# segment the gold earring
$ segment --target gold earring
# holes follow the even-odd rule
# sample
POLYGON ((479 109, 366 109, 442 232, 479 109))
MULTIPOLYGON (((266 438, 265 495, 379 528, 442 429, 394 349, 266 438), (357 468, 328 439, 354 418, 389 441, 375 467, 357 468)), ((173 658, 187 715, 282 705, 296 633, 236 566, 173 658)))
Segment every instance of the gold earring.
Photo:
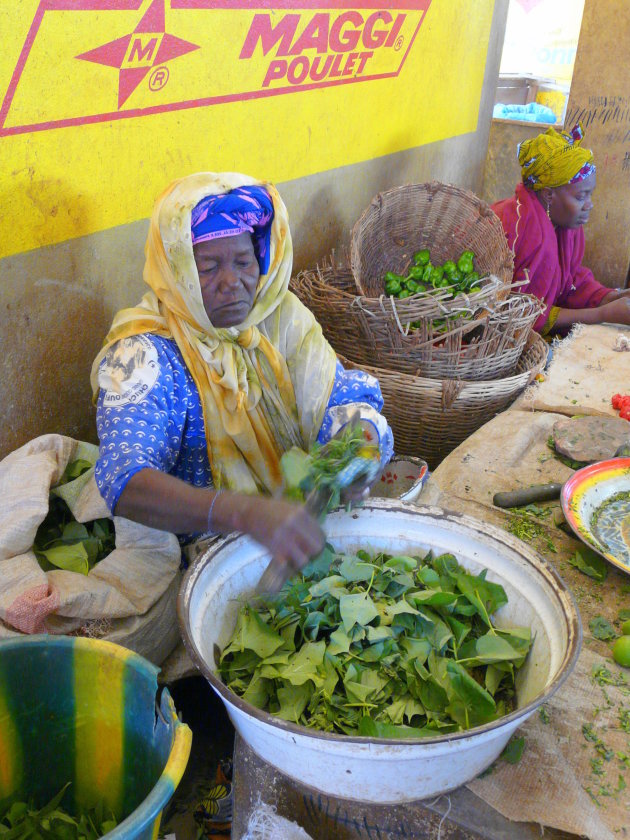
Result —
POLYGON ((547 201, 546 208, 546 213, 549 220, 551 220, 550 213, 550 203, 551 202, 547 201))

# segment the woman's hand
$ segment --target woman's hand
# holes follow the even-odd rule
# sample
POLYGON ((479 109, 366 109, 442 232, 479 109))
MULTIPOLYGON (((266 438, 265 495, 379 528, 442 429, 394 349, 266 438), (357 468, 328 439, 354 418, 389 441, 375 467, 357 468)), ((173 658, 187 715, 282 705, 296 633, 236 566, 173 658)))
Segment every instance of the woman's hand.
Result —
POLYGON ((213 513, 213 520, 217 522, 224 517, 226 505, 232 508, 231 520, 233 529, 246 533, 269 550, 276 562, 286 567, 291 574, 297 571, 307 564, 310 559, 320 553, 325 543, 325 536, 318 523, 304 506, 289 502, 259 496, 253 497, 226 493, 218 496, 213 513), (214 511, 218 511, 216 521, 214 511))
POLYGON ((604 304, 595 309, 599 317, 599 323, 607 322, 626 325, 630 325, 630 296, 625 294, 612 301, 604 304))

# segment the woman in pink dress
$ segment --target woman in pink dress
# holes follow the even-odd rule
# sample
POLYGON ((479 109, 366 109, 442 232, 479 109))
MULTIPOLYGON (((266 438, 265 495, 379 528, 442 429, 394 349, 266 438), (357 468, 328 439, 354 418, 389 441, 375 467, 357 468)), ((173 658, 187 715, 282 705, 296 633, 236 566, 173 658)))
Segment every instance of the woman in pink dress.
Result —
POLYGON ((525 280, 527 284, 520 289, 541 299, 547 307, 535 325, 535 329, 542 334, 566 333, 574 323, 595 324, 605 322, 630 325, 630 290, 611 289, 595 280, 592 272, 582 264, 585 242, 583 227, 593 207, 592 195, 596 185, 596 175, 592 152, 581 147, 582 129, 578 124, 570 133, 560 133, 551 128, 542 134, 519 145, 518 157, 522 170, 522 182, 517 185, 514 197, 493 204, 493 209, 500 218, 514 257, 514 280, 525 280))

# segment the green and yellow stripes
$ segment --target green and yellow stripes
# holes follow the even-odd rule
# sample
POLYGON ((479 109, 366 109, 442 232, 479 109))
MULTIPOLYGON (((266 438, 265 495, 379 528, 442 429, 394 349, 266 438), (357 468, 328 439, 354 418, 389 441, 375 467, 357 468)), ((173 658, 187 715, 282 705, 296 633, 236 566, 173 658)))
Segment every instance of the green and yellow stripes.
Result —
POLYGON ((112 832, 112 838, 157 839, 162 808, 171 797, 186 767, 191 743, 191 730, 179 722, 171 697, 165 689, 156 714, 157 668, 140 656, 117 645, 97 640, 49 636, 34 636, 0 641, 0 801, 13 796, 33 798, 37 802, 47 802, 68 780, 72 783, 62 805, 70 810, 93 807, 100 799, 124 823, 112 832))
POLYGON ((12 796, 19 788, 22 783, 24 759, 18 728, 10 710, 7 698, 8 683, 3 679, 2 664, 0 660, 0 802, 12 796))
POLYGON ((77 803, 91 808, 94 804, 94 797, 101 798, 119 819, 124 812, 125 756, 125 685, 129 659, 131 652, 123 648, 111 646, 108 656, 95 656, 92 640, 76 639, 74 647, 73 688, 75 708, 74 737, 75 779, 75 796, 77 803))

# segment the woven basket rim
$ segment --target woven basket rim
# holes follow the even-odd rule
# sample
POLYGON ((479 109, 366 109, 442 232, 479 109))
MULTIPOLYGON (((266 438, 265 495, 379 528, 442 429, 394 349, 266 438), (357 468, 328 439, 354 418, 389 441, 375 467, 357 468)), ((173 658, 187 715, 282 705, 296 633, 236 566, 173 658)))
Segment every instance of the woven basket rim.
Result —
MULTIPOLYGON (((423 377, 390 369, 382 368, 372 365, 365 365, 361 362, 356 363, 341 354, 337 354, 341 361, 347 360, 352 365, 358 364, 364 367, 368 367, 378 379, 381 376, 400 379, 415 384, 428 383, 440 392, 444 383, 463 384, 480 388, 484 386, 497 389, 521 378, 531 372, 535 364, 522 371, 503 378, 484 380, 476 380, 423 377)), ((536 332, 532 332, 521 354, 521 358, 538 346, 541 356, 547 354, 547 345, 543 338, 536 332)))
MULTIPOLYGON (((480 216, 490 220, 490 225, 496 228, 497 236, 496 242, 504 255, 505 261, 513 264, 513 255, 508 245, 506 235, 499 236, 503 231, 500 220, 489 204, 470 189, 447 182, 435 180, 409 183, 400 185, 383 190, 375 195, 354 224, 351 232, 350 245, 350 266, 357 290, 363 296, 368 297, 362 281, 362 264, 360 244, 363 236, 364 228, 368 228, 370 217, 373 213, 379 211, 383 204, 403 193, 429 193, 432 197, 441 192, 453 195, 472 208, 476 208, 480 216)), ((501 270, 505 269, 505 265, 501 265, 501 270)))

